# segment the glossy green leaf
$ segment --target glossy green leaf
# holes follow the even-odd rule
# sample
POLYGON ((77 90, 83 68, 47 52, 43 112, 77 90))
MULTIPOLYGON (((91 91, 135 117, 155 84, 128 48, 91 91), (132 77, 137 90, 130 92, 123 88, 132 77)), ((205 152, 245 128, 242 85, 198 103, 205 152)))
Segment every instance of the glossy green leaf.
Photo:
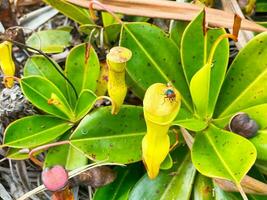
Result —
POLYGON ((172 125, 180 126, 192 131, 196 131, 197 132, 203 130, 208 126, 207 122, 203 121, 204 120, 199 119, 193 114, 189 112, 185 109, 184 110, 183 106, 182 106, 176 118, 172 123, 172 125))
POLYGON ((120 45, 128 48, 132 51, 133 55, 131 59, 127 64, 127 73, 131 80, 131 85, 127 84, 130 86, 131 90, 135 91, 135 87, 141 88, 144 92, 150 85, 157 82, 166 83, 172 83, 175 88, 178 89, 182 96, 182 100, 187 109, 192 110, 192 105, 188 87, 186 83, 181 64, 180 59, 179 49, 171 39, 159 28, 153 25, 146 23, 126 23, 123 27, 120 40, 120 45))
POLYGON ((51 61, 44 57, 42 56, 36 55, 29 58, 24 66, 24 75, 25 77, 34 75, 38 75, 51 81, 61 91, 68 100, 69 101, 71 105, 75 105, 76 99, 75 94, 72 88, 66 86, 69 84, 64 78, 58 71, 60 71, 63 75, 64 73, 60 66, 55 62, 51 60, 51 61), (52 63, 50 62, 54 62, 54 66, 52 63), (54 68, 57 67, 57 69, 54 68))
MULTIPOLYGON (((206 63, 212 46, 216 39, 221 35, 226 33, 224 29, 209 29, 206 34, 206 36, 204 35, 203 26, 204 12, 202 11, 186 28, 182 37, 181 46, 181 58, 186 79, 189 85, 192 78, 196 72, 200 70, 206 63), (192 44, 195 46, 192 49, 192 44)), ((213 113, 225 75, 228 63, 229 51, 229 43, 227 39, 224 39, 218 46, 215 52, 213 60, 213 66, 211 70, 210 83, 209 102, 208 111, 209 117, 213 113)), ((201 87, 201 85, 198 86, 201 87)))
MULTIPOLYGON (((21 149, 22 148, 13 148, 9 147, 7 154, 6 153, 5 157, 10 159, 13 160, 24 160, 29 159, 29 149, 25 148, 21 149)), ((40 151, 35 153, 34 155, 37 155, 44 151, 42 150, 40 151)))
POLYGON ((197 174, 194 184, 194 188, 193 199, 196 200, 214 200, 213 191, 213 184, 212 179, 211 179, 200 174, 197 174))
POLYGON ((63 52, 65 48, 69 46, 72 38, 71 39, 71 35, 69 32, 61 30, 43 30, 45 31, 41 31, 34 33, 27 39, 26 44, 27 45, 40 50, 44 52, 45 53, 58 53, 63 52))
POLYGON ((12 160, 22 160, 29 159, 29 153, 28 149, 23 150, 18 148, 9 148, 9 149, 6 156, 4 156, 12 160))
POLYGON ((170 34, 170 38, 174 41, 176 45, 180 48, 181 44, 182 34, 183 36, 184 31, 188 24, 188 22, 184 21, 178 21, 172 20, 170 26, 170 31, 169 29, 170 34))
POLYGON ((172 168, 173 164, 173 162, 172 158, 170 154, 167 155, 167 156, 161 164, 160 167, 160 169, 165 170, 172 168))
POLYGON ((75 108, 76 120, 77 121, 79 120, 87 114, 93 107, 97 97, 96 96, 92 91, 88 90, 82 90, 79 97, 75 108))
POLYGON ((76 149, 71 146, 69 146, 68 152, 68 156, 66 162, 66 169, 69 170, 73 170, 84 166, 87 165, 88 161, 88 158, 82 153, 76 149))
POLYGON ((117 173, 117 177, 114 182, 110 184, 100 188, 96 190, 93 200, 102 200, 106 199, 121 200, 128 200, 128 198, 130 191, 142 175, 143 171, 140 165, 140 163, 137 164, 129 165, 126 167, 117 167, 114 169, 117 173))
POLYGON ((97 82, 99 76, 100 70, 100 66, 97 54, 92 46, 88 46, 84 43, 74 47, 70 52, 66 60, 66 66, 65 71, 66 75, 73 84, 75 87, 78 94, 80 94, 84 88, 85 89, 91 90, 94 92, 96 88, 97 82))
MULTIPOLYGON (((104 27, 106 27, 113 24, 118 23, 118 22, 110 13, 106 12, 101 12, 102 20, 104 27)), ((120 15, 117 15, 118 18, 122 18, 124 16, 120 15)))
POLYGON ((255 37, 241 50, 232 63, 221 90, 217 105, 216 106, 216 116, 220 118, 239 111, 256 105, 263 104, 267 102, 267 62, 266 58, 267 54, 267 33, 265 32, 260 34, 255 37))
POLYGON ((191 162, 190 155, 186 151, 184 147, 177 149, 173 155, 173 159, 175 160, 174 165, 170 170, 165 170, 160 172, 158 176, 154 180, 148 179, 147 175, 143 176, 133 189, 130 195, 129 200, 139 200, 143 199, 156 200, 162 199, 163 200, 167 199, 188 200, 190 199, 191 192, 193 185, 196 170, 191 162))
POLYGON ((143 116, 143 111, 141 107, 131 106, 123 106, 120 111, 117 115, 111 115, 111 107, 100 108, 83 118, 79 125, 74 132, 70 139, 71 145, 80 151, 86 154, 90 159, 95 160, 105 160, 109 162, 128 163, 136 162, 141 160, 141 141, 146 131, 146 127, 145 122, 143 116))
POLYGON ((202 10, 199 14, 194 20, 192 20, 186 28, 183 34, 181 44, 181 58, 185 75, 188 82, 189 83, 194 74, 201 68, 206 64, 207 56, 205 52, 205 40, 204 36, 203 23, 205 14, 202 10), (192 44, 194 44, 194 49, 192 49, 192 44))
MULTIPOLYGON (((262 104, 247 108, 239 111, 242 112, 247 113, 250 117, 252 119, 256 121, 260 128, 260 129, 264 129, 267 128, 267 104, 265 103, 266 104, 262 104)), ((228 124, 230 120, 233 116, 235 114, 231 114, 222 118, 216 119, 213 120, 213 123, 217 126, 223 128, 228 124)))
POLYGON ((35 147, 46 143, 52 141, 64 133, 73 126, 73 124, 52 116, 44 115, 34 115, 17 120, 9 125, 5 131, 4 142, 4 146, 7 146, 17 148, 26 148, 35 147))
POLYGON ((146 89, 141 87, 138 85, 136 83, 131 77, 127 75, 125 78, 127 85, 129 89, 129 91, 130 89, 132 93, 133 91, 133 94, 137 96, 139 99, 143 99, 145 94, 145 92, 147 88, 146 89))
MULTIPOLYGON (((47 154, 46 155, 44 164, 44 168, 49 168, 53 166, 58 165, 64 166, 67 170, 73 170, 83 166, 87 164, 89 159, 80 152, 75 149, 68 144, 64 144, 64 145, 57 146, 50 148, 49 149, 47 154)), ((68 140, 71 134, 71 131, 69 131, 63 135, 60 139, 59 141, 63 141, 68 140)))
POLYGON ((257 150, 257 159, 263 160, 267 160, 267 130, 260 130, 255 137, 251 138, 250 140, 254 145, 257 150))
POLYGON ((121 25, 119 24, 112 24, 110 25, 105 27, 104 30, 104 34, 106 43, 110 44, 111 45, 117 44, 116 43, 119 37, 121 29, 121 25))
POLYGON ((58 146, 49 148, 48 153, 46 155, 44 164, 44 168, 49 168, 56 165, 60 165, 66 167, 66 163, 68 158, 68 154, 69 146, 71 145, 66 144, 58 146))
POLYGON ((50 81, 40 76, 27 76, 29 77, 22 78, 21 81, 21 86, 23 93, 35 106, 44 111, 48 113, 63 119, 69 120, 73 120, 74 116, 72 115, 74 115, 66 99, 59 89, 50 81), (52 104, 48 102, 53 98, 56 102, 52 104))
POLYGON ((190 91, 193 101, 197 114, 198 115, 204 119, 207 119, 208 117, 209 94, 210 88, 210 80, 211 66, 210 64, 206 64, 193 76, 190 82, 190 91))
POLYGON ((195 166, 200 173, 209 177, 213 177, 220 178, 232 181, 237 184, 239 184, 243 177, 244 177, 256 160, 257 152, 253 144, 243 137, 238 135, 218 128, 210 124, 210 127, 204 131, 196 135, 192 150, 192 160, 195 166))
POLYGON ((87 9, 79 7, 67 2, 64 0, 42 0, 46 3, 50 5, 61 12, 61 13, 80 24, 92 24, 93 22, 93 21, 90 17, 90 15, 87 9))

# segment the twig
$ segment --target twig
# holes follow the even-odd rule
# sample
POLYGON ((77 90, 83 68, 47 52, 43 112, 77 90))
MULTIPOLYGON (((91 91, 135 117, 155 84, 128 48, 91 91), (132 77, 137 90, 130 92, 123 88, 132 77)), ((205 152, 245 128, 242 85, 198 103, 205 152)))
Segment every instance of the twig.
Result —
MULTIPOLYGON (((243 18, 244 18, 244 16, 237 1, 235 0, 221 0, 223 8, 226 12, 237 14, 243 18)), ((239 33, 238 42, 236 42, 236 45, 238 49, 242 49, 247 43, 247 42, 251 40, 254 36, 253 32, 249 31, 240 31, 239 33)))
MULTIPOLYGON (((112 11, 118 13, 126 14, 127 15, 142 16, 154 18, 177 19, 179 20, 190 21, 196 17, 197 15, 203 8, 199 6, 187 3, 178 3, 174 1, 165 1, 151 0, 147 1, 139 0, 101 0, 100 2, 107 8, 112 11)), ((206 8, 207 16, 207 21, 210 26, 219 27, 232 28, 234 18, 234 14, 219 10, 218 9, 206 8)), ((263 32, 267 30, 266 28, 246 19, 242 19, 241 29, 249 30, 257 32, 263 32)), ((69 2, 82 7, 88 8, 89 4, 89 1, 83 0, 66 0, 69 2)), ((97 10, 104 10, 96 4, 92 7, 97 10)))

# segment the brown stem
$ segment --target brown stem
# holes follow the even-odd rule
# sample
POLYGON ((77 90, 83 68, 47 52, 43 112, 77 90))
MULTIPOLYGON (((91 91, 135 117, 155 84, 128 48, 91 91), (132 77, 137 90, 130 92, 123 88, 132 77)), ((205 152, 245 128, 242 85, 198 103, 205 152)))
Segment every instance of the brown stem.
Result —
MULTIPOLYGON (((187 3, 178 3, 174 1, 165 1, 151 0, 147 1, 141 0, 101 0, 102 5, 116 13, 120 13, 128 15, 141 16, 149 17, 154 18, 175 19, 180 20, 190 21, 195 18, 198 14, 203 8, 199 6, 187 3)), ((209 25, 215 27, 219 27, 232 28, 234 16, 234 14, 230 13, 220 10, 210 8, 206 8, 207 16, 207 21, 209 25)), ((257 32, 263 32, 267 30, 266 28, 246 19, 242 19, 241 29, 249 30, 257 32)), ((84 0, 65 0, 76 5, 83 7, 88 8, 88 1, 84 0)), ((99 10, 107 10, 95 4, 94 9, 99 10)))
POLYGON ((113 16, 116 21, 121 24, 123 24, 123 23, 117 15, 107 6, 103 4, 96 0, 90 0, 89 3, 89 11, 93 19, 97 19, 97 18, 94 13, 93 8, 94 10, 93 6, 94 4, 98 6, 102 9, 106 11, 113 16))
POLYGON ((49 144, 43 145, 33 149, 29 152, 29 157, 34 163, 42 168, 43 166, 43 162, 37 159, 34 155, 38 152, 42 150, 46 150, 52 147, 53 147, 66 144, 70 144, 70 141, 66 140, 67 141, 61 141, 49 144))

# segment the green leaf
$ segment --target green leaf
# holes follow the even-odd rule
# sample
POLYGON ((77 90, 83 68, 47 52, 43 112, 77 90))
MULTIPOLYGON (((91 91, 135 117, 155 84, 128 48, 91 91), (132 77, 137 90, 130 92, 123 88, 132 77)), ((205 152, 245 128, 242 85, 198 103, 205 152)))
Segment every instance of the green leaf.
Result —
POLYGON ((196 131, 197 132, 203 130, 208 126, 207 122, 204 121, 197 118, 194 114, 190 113, 185 109, 183 108, 183 104, 176 118, 172 123, 172 125, 180 126, 192 131, 196 131))
MULTIPOLYGON (((106 27, 113 24, 118 23, 118 22, 110 13, 106 12, 101 12, 102 20, 104 27, 106 27)), ((124 16, 122 15, 117 15, 118 18, 122 18, 124 16)))
POLYGON ((267 11, 267 2, 264 0, 257 0, 256 3, 256 8, 255 8, 257 13, 263 13, 261 12, 266 13, 267 11))
POLYGON ((216 116, 220 118, 247 108, 261 104, 267 103, 267 58, 266 60, 267 52, 267 33, 264 32, 258 35, 251 40, 239 53, 236 57, 231 66, 227 75, 220 93, 219 100, 216 106, 216 116))
POLYGON ((45 53, 58 53, 63 52, 65 48, 69 46, 72 38, 69 32, 60 30, 43 30, 45 31, 41 31, 34 33, 27 39, 26 44, 27 45, 36 49, 38 49, 44 52, 45 53))
POLYGON ((123 106, 120 111, 117 115, 111 115, 111 107, 107 107, 101 108, 83 118, 79 125, 74 132, 70 139, 71 145, 75 148, 87 155, 90 159, 95 160, 105 160, 109 162, 128 163, 136 162, 141 160, 141 141, 143 137, 146 132, 146 125, 143 116, 143 111, 141 107, 131 106, 123 106))
MULTIPOLYGON (((194 74, 198 71, 205 65, 212 46, 217 38, 221 35, 226 33, 224 29, 209 29, 205 37, 203 29, 204 12, 202 11, 186 28, 182 37, 181 46, 181 58, 186 79, 189 84, 194 74), (194 48, 192 50, 192 44, 194 44, 194 48)), ((213 60, 213 67, 211 68, 209 98, 208 115, 211 116, 214 110, 225 75, 228 63, 229 53, 229 43, 227 39, 224 39, 218 46, 215 52, 213 60)), ((201 85, 198 86, 201 87, 201 85)))
POLYGON ((173 164, 173 162, 172 158, 170 154, 167 155, 167 156, 161 164, 160 167, 160 169, 165 170, 172 168, 173 164))
MULTIPOLYGON (((12 160, 24 160, 29 159, 29 149, 25 148, 24 149, 18 148, 13 148, 9 147, 7 154, 7 155, 4 156, 7 158, 8 158, 12 160)), ((37 155, 44 151, 42 150, 37 152, 33 155, 37 155)))
POLYGON ((183 34, 181 42, 181 58, 185 75, 186 79, 189 85, 191 79, 196 72, 203 66, 206 64, 207 56, 207 54, 205 44, 205 39, 203 27, 203 23, 205 15, 205 14, 202 10, 197 17, 189 23, 189 24, 186 28, 183 34), (192 44, 194 44, 194 49, 192 49, 192 44))
POLYGON ((23 150, 19 148, 9 148, 7 154, 6 156, 5 154, 5 157, 10 159, 13 160, 22 160, 29 159, 29 153, 28 149, 25 149, 23 150))
POLYGON ((74 116, 72 110, 69 105, 66 99, 59 89, 50 81, 40 76, 29 76, 21 79, 21 86, 23 93, 35 106, 44 111, 60 118, 73 121, 74 116), (49 100, 50 100, 53 99, 56 101, 54 104, 49 104, 49 100))
POLYGON ((267 160, 267 130, 260 130, 255 137, 251 138, 250 140, 254 145, 257 150, 257 159, 266 160, 267 160))
MULTIPOLYGON (((48 168, 52 167, 56 165, 60 165, 66 167, 66 163, 68 158, 68 153, 70 145, 68 144, 58 146, 49 148, 48 152, 46 155, 44 163, 44 168, 48 168)), ((71 135, 68 133, 66 134, 65 134, 61 137, 60 141, 62 140, 66 140, 69 138, 65 136, 67 135, 67 136, 71 135)))
MULTIPOLYGON (((49 148, 48 152, 46 155, 44 164, 44 168, 49 168, 53 166, 58 165, 64 166, 67 170, 73 170, 83 166, 87 164, 88 162, 88 158, 80 152, 75 149, 68 144, 64 144, 64 145, 57 146, 49 148)), ((59 141, 63 141, 68 140, 72 132, 68 131, 61 137, 59 141)))
POLYGON ((267 195, 248 195, 248 198, 254 200, 266 200, 266 197, 267 195))
POLYGON ((182 34, 183 36, 184 31, 188 24, 188 22, 183 21, 179 21, 171 20, 170 29, 170 38, 174 41, 176 45, 180 48, 181 44, 182 34))
POLYGON ((102 28, 102 27, 95 24, 84 24, 80 26, 79 27, 79 32, 86 33, 84 34, 90 35, 93 30, 97 31, 94 33, 99 33, 101 28, 102 28))
POLYGON ((130 85, 128 84, 134 92, 135 91, 135 87, 142 88, 143 92, 152 84, 157 82, 166 83, 171 82, 176 89, 180 92, 182 96, 182 100, 184 104, 188 110, 192 110, 192 105, 188 87, 186 83, 181 64, 180 59, 179 49, 171 39, 159 28, 153 25, 146 23, 126 23, 123 27, 120 40, 120 46, 126 47, 132 51, 133 55, 131 59, 127 64, 127 73, 130 78, 132 84, 130 85))
POLYGON ((218 128, 211 124, 210 127, 204 131, 196 135, 192 150, 192 160, 195 166, 199 172, 206 176, 211 177, 220 178, 232 181, 236 184, 239 184, 242 179, 246 174, 254 163, 256 159, 257 153, 255 148, 253 144, 243 137, 238 135, 218 128))
POLYGON ((67 170, 73 170, 81 167, 87 165, 88 161, 88 158, 81 152, 71 146, 69 146, 68 150, 68 154, 66 162, 66 166, 65 166, 67 170))
POLYGON ((110 25, 105 27, 104 30, 104 34, 106 43, 110 44, 111 45, 117 44, 116 43, 119 37, 121 29, 121 24, 112 24, 110 25))
POLYGON ((27 61, 24 67, 24 76, 26 77, 34 75, 38 75, 43 77, 54 83, 57 87, 64 95, 68 100, 72 106, 75 105, 76 101, 75 93, 71 87, 67 87, 67 82, 64 78, 58 71, 60 71, 63 75, 64 73, 60 66, 55 62, 51 60, 51 63, 50 61, 49 60, 43 56, 36 55, 31 57, 27 60, 27 61), (55 66, 53 66, 52 61, 53 62, 55 66), (57 67, 57 69, 54 68, 57 67))
POLYGON ((175 153, 173 157, 175 165, 169 170, 160 171, 159 175, 153 180, 149 179, 147 175, 143 176, 133 189, 130 195, 129 200, 139 200, 143 199, 156 200, 163 199, 161 200, 174 199, 178 199, 189 200, 190 198, 192 188, 195 174, 196 171, 191 161, 190 155, 186 151, 184 147, 175 150, 175 153))
POLYGON ((90 17, 88 10, 74 5, 65 1, 66 0, 42 0, 46 3, 50 5, 61 12, 61 13, 80 24, 92 24, 93 22, 93 21, 90 17))
POLYGON ((88 90, 82 90, 79 97, 75 108, 76 120, 77 121, 84 117, 93 107, 96 100, 96 96, 92 91, 88 90))
POLYGON ((129 195, 130 191, 136 183, 141 176, 143 171, 139 163, 136 164, 130 165, 126 167, 117 167, 114 169, 117 173, 117 177, 114 182, 110 184, 100 188, 96 190, 93 200, 102 200, 106 199, 121 200, 128 200, 129 195))
MULTIPOLYGON (((260 128, 260 129, 264 129, 267 128, 267 103, 263 104, 262 104, 250 107, 246 109, 240 110, 240 112, 242 112, 247 113, 250 117, 252 119, 256 121, 260 128)), ((217 126, 221 128, 223 128, 228 124, 230 120, 233 116, 235 114, 231 114, 222 118, 216 119, 213 120, 213 123, 217 126)))
POLYGON ((4 142, 4 146, 7 146, 17 148, 26 148, 35 147, 46 143, 51 141, 55 139, 64 133, 71 128, 73 124, 52 116, 46 115, 35 115, 33 116, 25 117, 15 121, 8 126, 5 132, 4 142))
POLYGON ((92 90, 93 92, 96 90, 97 82, 99 76, 100 70, 100 66, 97 54, 92 46, 89 46, 87 51, 87 45, 84 43, 74 47, 70 52, 66 60, 66 66, 65 71, 66 75, 73 84, 75 87, 78 94, 80 94, 84 88, 85 89, 92 90))
POLYGON ((206 64, 193 76, 190 82, 190 91, 193 101, 197 114, 203 119, 207 119, 208 117, 209 94, 210 88, 210 80, 211 66, 210 64, 206 64))
POLYGON ((199 173, 196 177, 194 185, 194 189, 193 198, 195 200, 214 200, 213 191, 213 186, 212 179, 211 179, 200 174, 199 173))

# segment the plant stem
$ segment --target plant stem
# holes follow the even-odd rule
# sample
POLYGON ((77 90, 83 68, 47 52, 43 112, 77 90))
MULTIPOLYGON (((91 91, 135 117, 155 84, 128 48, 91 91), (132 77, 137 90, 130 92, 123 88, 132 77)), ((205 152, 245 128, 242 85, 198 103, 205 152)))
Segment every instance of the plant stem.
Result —
POLYGON ((115 20, 119 23, 123 25, 123 23, 119 17, 110 9, 108 8, 109 7, 96 0, 91 0, 89 3, 89 11, 91 15, 92 18, 95 19, 97 18, 94 13, 94 11, 93 4, 94 4, 100 7, 106 11, 113 16, 115 20))
POLYGON ((231 34, 222 34, 224 35, 220 35, 213 44, 209 55, 207 63, 211 65, 213 60, 214 55, 217 48, 221 41, 226 38, 230 38, 234 40, 235 41, 237 41, 237 37, 231 34))

